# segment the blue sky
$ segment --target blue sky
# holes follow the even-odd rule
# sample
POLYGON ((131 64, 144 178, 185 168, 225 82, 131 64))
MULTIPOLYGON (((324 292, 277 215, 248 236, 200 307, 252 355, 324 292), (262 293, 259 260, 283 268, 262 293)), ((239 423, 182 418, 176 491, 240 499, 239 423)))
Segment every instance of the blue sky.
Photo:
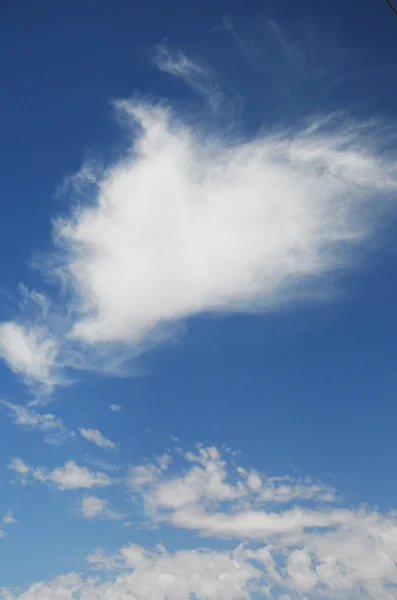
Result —
POLYGON ((266 598, 373 598, 391 600, 397 598, 396 439, 396 210, 397 184, 395 119, 397 20, 385 1, 365 0, 359 7, 340 1, 279 1, 128 2, 124 0, 48 2, 0 1, 1 144, 0 295, 1 411, 0 460, 0 600, 127 600, 232 600, 266 598))

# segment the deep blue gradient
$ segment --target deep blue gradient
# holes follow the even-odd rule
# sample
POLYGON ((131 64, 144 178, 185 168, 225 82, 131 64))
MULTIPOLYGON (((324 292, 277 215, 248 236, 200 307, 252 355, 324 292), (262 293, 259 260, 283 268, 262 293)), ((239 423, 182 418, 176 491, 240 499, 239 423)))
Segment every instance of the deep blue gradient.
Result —
MULTIPOLYGON (((30 264, 35 253, 51 249, 51 218, 68 209, 57 190, 67 176, 76 171, 87 158, 99 155, 111 161, 126 141, 112 117, 111 100, 138 94, 169 99, 181 106, 196 102, 184 84, 154 70, 150 59, 154 46, 162 41, 210 64, 229 86, 242 134, 292 123, 311 114, 344 111, 355 116, 395 120, 397 89, 397 20, 382 0, 349 3, 345 0, 269 1, 217 0, 189 1, 70 0, 66 2, 20 0, 0 1, 0 195, 2 209, 0 223, 0 320, 12 319, 18 282, 34 287, 47 286, 30 264), (281 55, 271 23, 280 25, 302 51, 291 60, 281 55), (224 24, 229 17, 239 33, 255 41, 255 52, 246 60, 224 24)), ((333 281, 331 298, 257 316, 201 316, 190 321, 178 343, 162 346, 138 360, 145 373, 142 377, 121 379, 79 374, 75 386, 57 391, 51 409, 71 427, 95 427, 120 443, 116 459, 124 466, 165 450, 173 433, 186 449, 199 440, 210 444, 223 444, 241 451, 241 462, 275 475, 291 471, 324 479, 346 492, 345 504, 367 502, 387 511, 396 502, 397 480, 395 473, 397 402, 397 315, 397 262, 393 223, 385 223, 379 238, 367 251, 360 267, 333 281), (109 413, 108 404, 118 402, 125 406, 121 414, 109 413)), ((23 491, 11 483, 6 464, 12 456, 24 456, 30 464, 54 467, 69 460, 91 459, 83 440, 57 447, 43 444, 42 433, 15 428, 1 412, 0 445, 0 485, 4 486, 0 507, 17 506, 22 525, 0 543, 1 586, 25 585, 72 569, 82 571, 83 558, 106 538, 109 551, 129 541, 129 531, 107 522, 83 522, 75 516, 67 495, 35 486, 23 491)), ((4 365, 0 367, 0 396, 19 403, 27 394, 4 365)), ((140 531, 134 541, 150 545, 158 542, 154 531, 140 531)), ((123 502, 112 489, 107 495, 115 504, 123 502)))

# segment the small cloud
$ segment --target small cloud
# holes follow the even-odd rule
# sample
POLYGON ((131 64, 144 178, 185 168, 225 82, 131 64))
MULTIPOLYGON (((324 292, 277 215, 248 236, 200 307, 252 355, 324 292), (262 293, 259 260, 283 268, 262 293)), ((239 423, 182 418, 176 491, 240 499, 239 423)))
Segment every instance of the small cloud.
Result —
POLYGON ((37 480, 50 483, 62 491, 72 489, 110 486, 113 482, 108 476, 101 472, 91 472, 85 467, 78 466, 74 461, 69 461, 63 467, 59 467, 51 471, 48 471, 42 468, 38 468, 33 471, 33 477, 37 480))
POLYGON ((112 479, 102 472, 93 472, 86 468, 78 465, 73 461, 68 461, 64 466, 49 470, 43 467, 33 468, 29 466, 20 458, 13 458, 7 466, 21 477, 21 482, 25 484, 30 477, 37 481, 43 482, 53 486, 62 491, 73 489, 99 487, 108 486, 114 483, 112 479))
POLYGON ((12 458, 7 466, 7 468, 15 472, 19 477, 22 484, 25 485, 27 481, 28 476, 31 472, 31 468, 20 458, 12 458))
POLYGON ((11 414, 14 424, 27 428, 40 430, 45 434, 44 439, 46 443, 53 445, 60 445, 68 439, 75 436, 74 432, 67 430, 60 419, 54 415, 49 413, 40 413, 33 409, 22 405, 15 404, 5 401, 1 401, 1 404, 8 409, 11 414))
POLYGON ((109 407, 109 409, 113 412, 117 413, 121 412, 122 408, 123 408, 121 404, 118 404, 114 403, 116 404, 111 404, 109 407))
POLYGON ((101 448, 114 449, 116 446, 112 441, 107 438, 98 430, 91 429, 79 428, 80 433, 85 439, 101 448))
POLYGON ((85 496, 82 501, 80 507, 81 514, 87 519, 100 518, 104 518, 118 520, 123 518, 123 515, 114 511, 109 508, 109 503, 107 500, 101 499, 95 496, 85 496))

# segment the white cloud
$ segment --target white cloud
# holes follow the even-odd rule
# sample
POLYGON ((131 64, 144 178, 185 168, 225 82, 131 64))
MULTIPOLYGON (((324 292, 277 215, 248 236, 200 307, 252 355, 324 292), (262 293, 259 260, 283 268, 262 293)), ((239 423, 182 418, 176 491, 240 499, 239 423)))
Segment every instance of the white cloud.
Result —
MULTIPOLYGON (((281 597, 285 600, 320 597, 341 600, 356 598, 383 600, 397 600, 397 519, 395 513, 383 513, 368 507, 340 508, 333 506, 338 497, 332 488, 308 478, 297 479, 289 476, 273 477, 236 465, 236 455, 228 451, 222 454, 216 447, 200 447, 196 453, 177 451, 178 457, 187 461, 171 474, 168 459, 165 470, 158 467, 158 461, 133 468, 128 481, 133 488, 135 501, 140 493, 151 524, 155 524, 157 528, 175 526, 182 532, 196 531, 210 539, 223 538, 222 550, 211 548, 179 549, 169 552, 160 545, 150 550, 132 543, 111 555, 98 548, 86 558, 93 571, 107 570, 106 579, 81 578, 74 574, 49 582, 38 583, 23 594, 14 596, 21 600, 45 600, 58 596, 64 600, 100 600, 132 597, 138 600, 189 600, 192 595, 203 600, 237 600, 261 597, 281 597)), ((82 500, 80 510, 85 518, 116 518, 107 501, 91 495, 82 500)), ((15 462, 15 469, 23 473, 36 473, 24 464, 15 462)), ((57 486, 62 478, 55 476, 57 486)), ((188 536, 190 546, 194 538, 188 536)))
POLYGON ((97 518, 104 518, 117 520, 123 518, 123 515, 114 511, 110 509, 108 500, 102 499, 95 496, 87 496, 82 499, 80 507, 81 514, 86 518, 90 519, 97 518))
POLYGON ((101 448, 113 449, 117 446, 100 432, 100 431, 92 429, 79 428, 80 433, 85 439, 101 448))
POLYGON ((172 334, 175 323, 202 312, 260 312, 310 293, 323 276, 351 265, 355 261, 354 249, 375 231, 378 213, 388 204, 381 201, 397 191, 397 174, 393 158, 377 149, 374 130, 361 124, 335 124, 332 119, 314 123, 305 129, 274 134, 261 133, 250 139, 233 141, 188 125, 164 108, 128 101, 116 104, 120 113, 141 127, 141 135, 132 141, 131 151, 118 163, 98 174, 94 189, 96 200, 80 207, 70 218, 56 223, 58 273, 77 295, 78 307, 70 337, 90 344, 110 342, 132 344, 136 353, 172 334))
POLYGON ((122 408, 122 405, 118 404, 111 404, 109 407, 109 409, 113 412, 117 413, 121 412, 122 408))
MULTIPOLYGON (((36 306, 41 314, 29 323, 25 320, 0 323, 0 354, 11 369, 28 383, 50 392, 54 385, 65 382, 60 369, 97 369, 104 373, 125 373, 124 362, 174 334, 185 320, 201 313, 256 313, 279 308, 289 303, 325 296, 324 278, 354 265, 360 255, 356 249, 376 232, 379 215, 395 208, 390 200, 397 192, 396 158, 384 150, 388 143, 387 128, 373 120, 366 123, 339 120, 329 115, 279 132, 263 130, 251 135, 232 135, 233 126, 226 131, 205 119, 190 119, 169 107, 132 100, 115 102, 118 114, 131 136, 130 146, 119 160, 102 168, 97 165, 83 166, 64 189, 75 193, 70 216, 54 220, 54 251, 41 266, 45 274, 61 283, 65 305, 54 308, 43 294, 22 288, 24 302, 36 306)), ((172 75, 180 77, 209 98, 217 96, 216 78, 209 69, 161 46, 154 60, 159 68, 172 75)), ((118 412, 121 405, 111 404, 110 409, 118 412)))
POLYGON ((253 560, 255 565, 262 564, 261 589, 271 590, 275 586, 294 597, 303 594, 323 595, 336 598, 359 597, 390 599, 393 590, 397 593, 397 521, 395 513, 385 514, 366 508, 350 509, 333 507, 338 498, 333 488, 306 477, 298 480, 288 476, 268 477, 261 473, 238 466, 215 448, 200 448, 197 453, 183 453, 189 467, 180 474, 167 475, 154 464, 148 464, 132 469, 129 481, 135 492, 141 490, 148 517, 157 524, 165 522, 184 530, 195 530, 203 536, 243 541, 247 544, 242 552, 245 560, 253 560))
POLYGON ((40 413, 29 407, 21 405, 17 405, 3 400, 2 403, 10 412, 16 425, 32 429, 36 429, 44 432, 44 440, 51 445, 60 445, 69 438, 74 437, 74 432, 68 431, 63 424, 61 419, 50 413, 40 413))
POLYGON ((49 470, 43 467, 33 468, 29 466, 20 458, 15 458, 10 461, 8 467, 20 475, 22 481, 26 482, 29 477, 39 481, 47 483, 56 487, 61 491, 74 489, 107 486, 114 484, 112 479, 102 472, 94 472, 84 467, 78 465, 73 461, 66 462, 64 466, 49 470))
POLYGON ((26 327, 13 321, 0 323, 0 355, 12 371, 17 375, 22 377, 25 382, 31 385, 38 385, 50 392, 54 385, 61 382, 57 367, 58 342, 48 331, 45 327, 37 326, 30 326, 26 327))
POLYGON ((112 485, 112 481, 108 476, 101 472, 94 472, 90 471, 85 467, 78 466, 74 461, 69 461, 62 467, 58 467, 51 471, 41 468, 36 468, 33 472, 33 477, 38 480, 52 484, 62 491, 67 490, 81 488, 87 488, 112 485))
POLYGON ((22 459, 18 458, 12 458, 7 466, 8 468, 16 473, 20 479, 21 483, 24 484, 27 482, 28 475, 30 474, 31 469, 22 459))
POLYGON ((54 598, 65 600, 104 600, 108 598, 119 600, 130 598, 137 600, 187 600, 194 596, 198 600, 242 600, 249 597, 249 583, 258 576, 259 572, 253 565, 246 561, 238 550, 234 552, 216 552, 206 549, 169 552, 162 548, 155 551, 150 551, 140 546, 131 545, 121 549, 118 555, 109 557, 99 552, 87 557, 92 566, 128 569, 116 578, 101 584, 93 579, 84 581, 74 573, 48 582, 42 582, 33 586, 22 595, 11 597, 20 600, 47 600, 54 598))
MULTIPOLYGON (((51 581, 38 583, 33 585, 26 591, 20 595, 15 595, 11 593, 11 591, 4 588, 0 588, 2 595, 1 600, 14 600, 18 598, 18 600, 73 600, 78 597, 75 595, 82 587, 82 581, 78 575, 74 573, 69 573, 71 574, 61 576, 51 581)), ((89 585, 87 585, 87 590, 88 592, 89 585)))
MULTIPOLYGON (((182 476, 168 476, 154 463, 133 467, 130 471, 128 481, 132 488, 143 493, 148 506, 156 511, 157 518, 169 520, 175 525, 188 529, 197 529, 206 534, 240 538, 253 537, 261 538, 282 531, 293 531, 308 527, 326 527, 336 523, 342 523, 351 515, 342 510, 327 510, 312 512, 306 509, 288 507, 282 515, 272 512, 258 510, 258 506, 264 508, 288 504, 297 500, 304 501, 314 501, 325 506, 336 499, 335 489, 320 482, 313 482, 310 478, 296 479, 289 477, 267 477, 255 471, 249 471, 241 467, 233 468, 234 478, 233 484, 229 479, 228 465, 217 448, 212 447, 206 448, 200 447, 197 453, 189 452, 182 454, 190 467, 182 476), (230 513, 208 513, 206 510, 208 502, 214 511, 214 507, 230 504, 230 513), (239 507, 244 507, 244 511, 238 512, 239 507)), ((168 457, 166 467, 171 462, 168 457)))

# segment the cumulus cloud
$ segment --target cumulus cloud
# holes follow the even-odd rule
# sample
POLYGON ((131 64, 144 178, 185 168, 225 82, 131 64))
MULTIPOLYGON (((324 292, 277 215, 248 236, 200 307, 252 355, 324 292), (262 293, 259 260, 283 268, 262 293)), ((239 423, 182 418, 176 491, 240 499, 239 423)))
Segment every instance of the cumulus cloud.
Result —
MULTIPOLYGON (((109 556, 99 549, 87 558, 93 570, 108 570, 110 577, 106 584, 90 579, 73 579, 73 573, 64 579, 66 588, 59 587, 59 581, 38 583, 18 599, 27 600, 35 592, 37 600, 43 600, 55 584, 62 593, 62 597, 86 600, 133 595, 138 599, 164 598, 188 600, 192 593, 198 598, 253 598, 260 594, 272 595, 274 589, 293 599, 305 594, 340 599, 357 596, 390 600, 397 587, 397 521, 394 513, 383 513, 369 507, 348 508, 339 506, 340 496, 330 485, 307 477, 273 476, 237 464, 235 454, 212 447, 199 447, 194 453, 177 449, 174 461, 168 452, 151 462, 132 467, 126 479, 112 480, 101 472, 92 472, 71 462, 52 470, 30 467, 20 459, 14 459, 9 465, 25 482, 31 478, 65 490, 126 483, 133 494, 132 501, 142 503, 149 524, 176 528, 182 532, 196 532, 208 539, 220 538, 230 548, 221 551, 208 548, 184 549, 168 552, 163 548, 149 550, 132 544, 109 556), (68 590, 69 581, 78 582, 68 590)), ((100 518, 121 519, 122 515, 113 511, 106 500, 93 495, 83 497, 80 506, 81 514, 88 519, 100 518)))
POLYGON ((303 531, 307 528, 314 527, 326 528, 344 524, 350 521, 352 514, 342 509, 330 509, 325 506, 336 500, 335 490, 324 483, 312 482, 310 478, 299 480, 288 477, 263 477, 259 473, 239 467, 235 470, 234 477, 235 481, 231 482, 228 475, 227 464, 216 447, 199 448, 197 455, 190 452, 185 454, 185 459, 193 465, 183 476, 167 477, 161 469, 155 464, 140 465, 131 469, 128 481, 134 491, 141 491, 151 515, 159 521, 168 521, 181 528, 197 530, 203 535, 243 539, 258 539, 303 531), (306 507, 291 507, 292 502, 300 500, 301 502, 311 500, 325 507, 321 510, 317 507, 314 511, 306 507), (268 510, 273 507, 288 504, 283 512, 268 510))
POLYGON ((44 440, 51 445, 59 445, 68 439, 74 437, 74 432, 67 430, 61 419, 50 413, 40 413, 36 410, 28 406, 14 404, 6 401, 2 401, 3 406, 7 408, 10 413, 15 424, 27 428, 41 430, 44 434, 44 440))
POLYGON ((33 468, 29 466, 20 458, 15 458, 10 461, 8 467, 19 475, 24 483, 30 478, 38 481, 47 483, 62 491, 73 489, 99 487, 112 485, 112 479, 102 472, 94 472, 84 467, 78 465, 73 461, 69 461, 63 466, 50 470, 43 467, 33 468))
POLYGON ((58 342, 45 327, 33 325, 25 326, 13 321, 0 323, 0 357, 5 361, 7 365, 16 375, 21 376, 27 384, 40 386, 49 392, 56 384, 61 382, 57 367, 58 342))
POLYGON ((384 514, 365 507, 350 509, 334 506, 339 498, 334 488, 320 482, 314 482, 309 478, 295 479, 289 476, 269 477, 257 471, 244 469, 214 447, 200 447, 197 453, 183 453, 187 468, 181 473, 170 475, 160 470, 154 462, 131 469, 129 482, 135 493, 141 491, 148 518, 158 524, 167 523, 186 531, 193 530, 209 538, 230 539, 245 542, 243 558, 262 565, 261 590, 271 590, 274 585, 295 596, 306 593, 338 598, 357 595, 369 597, 389 598, 389 593, 397 587, 397 521, 394 513, 384 514))
MULTIPOLYGON (((397 592, 397 521, 395 513, 383 513, 369 507, 350 508, 334 506, 340 499, 334 489, 321 482, 314 482, 311 478, 276 477, 236 464, 236 455, 213 447, 199 447, 196 452, 176 451, 180 462, 173 472, 168 461, 163 469, 158 460, 131 468, 128 480, 135 503, 141 498, 150 525, 173 527, 182 532, 196 531, 207 538, 208 547, 191 548, 192 539, 189 535, 189 548, 175 549, 171 552, 159 545, 152 550, 132 543, 113 553, 107 554, 100 547, 86 557, 92 571, 107 571, 107 579, 84 578, 71 574, 53 581, 38 583, 19 596, 7 591, 9 598, 44 600, 59 596, 66 599, 81 600, 134 597, 138 600, 189 600, 192 596, 206 600, 216 600, 282 596, 284 600, 321 596, 338 600, 357 598, 393 600, 397 592), (215 549, 211 541, 218 538, 215 549)), ((90 494, 81 501, 80 510, 86 518, 116 518, 107 501, 90 494)), ((15 461, 15 469, 25 474, 33 471, 23 463, 15 461)), ((46 477, 59 486, 61 477, 46 477)), ((68 484, 67 490, 77 486, 68 484)))
POLYGON ((117 413, 121 412, 122 408, 122 405, 118 404, 111 404, 109 407, 109 409, 113 412, 117 413))
POLYGON ((305 285, 306 294, 325 275, 350 266, 354 260, 354 249, 375 231, 378 213, 387 207, 386 199, 397 190, 397 174, 394 159, 382 153, 376 138, 376 127, 328 120, 313 122, 305 128, 275 133, 260 133, 249 139, 230 140, 218 133, 208 133, 184 122, 167 108, 131 101, 117 102, 117 110, 140 127, 140 134, 133 139, 131 149, 122 160, 98 174, 93 190, 94 200, 78 209, 67 219, 56 222, 58 272, 73 292, 78 308, 69 337, 90 344, 129 344, 139 350, 169 335, 176 323, 203 312, 257 312, 280 306, 297 297, 305 285))
POLYGON ((72 573, 49 582, 42 582, 33 586, 22 595, 5 597, 21 600, 41 600, 60 597, 64 600, 100 600, 111 597, 117 600, 122 600, 130 597, 139 600, 188 600, 192 597, 202 600, 240 600, 249 597, 248 593, 250 582, 259 574, 259 570, 243 558, 239 552, 215 552, 206 549, 169 552, 162 548, 152 551, 140 546, 132 544, 120 550, 119 554, 113 557, 107 557, 99 552, 88 557, 89 562, 96 567, 115 566, 130 570, 120 575, 116 579, 102 583, 93 579, 82 580, 77 574, 72 573))
POLYGON ((85 439, 101 448, 113 449, 117 446, 115 444, 107 438, 98 430, 82 428, 78 428, 80 433, 85 439))

